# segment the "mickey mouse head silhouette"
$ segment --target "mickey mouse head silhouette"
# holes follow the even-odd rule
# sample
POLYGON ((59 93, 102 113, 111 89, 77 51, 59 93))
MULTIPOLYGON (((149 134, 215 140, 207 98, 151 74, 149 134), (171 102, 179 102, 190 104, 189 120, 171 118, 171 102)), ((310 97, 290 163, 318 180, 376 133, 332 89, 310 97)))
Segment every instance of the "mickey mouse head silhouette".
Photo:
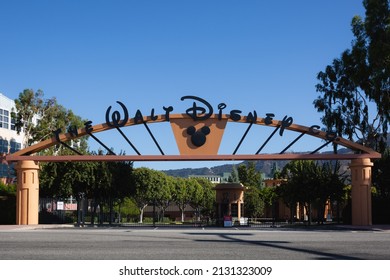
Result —
POLYGON ((204 145, 206 142, 206 137, 209 133, 210 135, 210 128, 206 126, 202 127, 198 132, 194 126, 191 126, 187 128, 187 134, 190 135, 191 135, 191 141, 196 147, 200 147, 204 145))

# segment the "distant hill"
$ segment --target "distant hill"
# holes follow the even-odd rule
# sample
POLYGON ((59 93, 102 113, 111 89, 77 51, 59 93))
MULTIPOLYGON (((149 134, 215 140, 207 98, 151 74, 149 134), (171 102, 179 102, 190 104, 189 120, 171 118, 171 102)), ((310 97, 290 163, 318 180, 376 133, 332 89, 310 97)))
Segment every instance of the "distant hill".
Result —
MULTIPOLYGON (((190 168, 169 170, 162 171, 171 176, 187 178, 190 175, 218 175, 222 176, 224 173, 228 173, 232 172, 233 168, 233 164, 226 164, 208 168, 207 167, 201 168, 190 168)), ((286 160, 263 160, 259 161, 256 161, 255 165, 257 170, 263 173, 265 177, 271 177, 272 168, 275 164, 281 170, 290 161, 286 160)), ((345 160, 341 162, 341 172, 348 171, 349 170, 348 166, 351 161, 345 160)), ((338 154, 344 154, 351 153, 351 150, 346 148, 342 148, 338 150, 338 154)), ((387 141, 387 146, 390 147, 390 137, 388 134, 387 141)), ((248 164, 247 160, 242 162, 235 165, 248 164)), ((333 152, 331 151, 327 151, 329 152, 324 152, 325 155, 333 152)))
MULTIPOLYGON (((222 176, 224 172, 225 173, 231 173, 233 169, 233 164, 227 164, 208 168, 207 167, 201 168, 190 168, 180 169, 166 170, 162 171, 168 175, 176 177, 182 177, 186 178, 190 175, 218 175, 222 176)), ((256 161, 255 166, 256 166, 256 170, 260 171, 265 174, 266 177, 269 177, 269 174, 271 174, 271 168, 275 162, 280 170, 289 162, 287 161, 256 161)), ((242 164, 248 164, 247 160, 236 164, 236 166, 242 164)))
MULTIPOLYGON (((180 169, 164 170, 165 173, 170 176, 187 178, 190 175, 218 175, 222 176, 224 173, 228 173, 232 172, 233 168, 233 164, 225 164, 223 165, 217 166, 209 168, 206 167, 202 168, 188 168, 180 169)), ((272 167, 276 164, 279 170, 283 169, 285 165, 290 161, 288 160, 262 160, 260 161, 256 161, 255 166, 257 171, 259 171, 263 173, 265 177, 271 177, 272 167)), ((349 161, 341 161, 341 171, 347 171, 348 167, 349 161)), ((337 151, 340 154, 350 153, 351 151, 344 148, 337 151)), ((236 166, 242 164, 248 164, 248 161, 243 161, 243 162, 236 164, 236 166)), ((326 153, 332 153, 330 152, 323 152, 326 153)))

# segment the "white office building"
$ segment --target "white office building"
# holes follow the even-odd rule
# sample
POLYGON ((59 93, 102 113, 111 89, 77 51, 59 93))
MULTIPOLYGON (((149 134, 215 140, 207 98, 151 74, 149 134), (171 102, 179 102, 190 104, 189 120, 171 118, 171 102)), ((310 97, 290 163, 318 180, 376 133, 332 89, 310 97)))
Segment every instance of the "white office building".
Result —
MULTIPOLYGON (((13 153, 21 149, 24 137, 23 133, 18 134, 15 127, 15 120, 11 116, 11 112, 15 112, 15 101, 7 97, 0 93, 0 155, 8 154, 13 153)), ((0 178, 5 178, 14 177, 13 173, 12 168, 10 169, 8 165, 0 163, 0 178)))

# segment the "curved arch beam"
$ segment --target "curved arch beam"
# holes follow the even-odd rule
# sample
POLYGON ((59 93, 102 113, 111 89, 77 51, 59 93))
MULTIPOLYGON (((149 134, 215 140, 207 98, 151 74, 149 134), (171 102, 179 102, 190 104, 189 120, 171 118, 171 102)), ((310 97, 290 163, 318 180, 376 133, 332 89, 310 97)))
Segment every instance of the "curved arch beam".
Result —
MULTIPOLYGON (((357 151, 362 155, 357 154, 343 155, 332 155, 332 158, 343 158, 347 159, 358 158, 380 158, 381 154, 369 148, 340 137, 336 137, 320 130, 318 126, 314 126, 308 127, 292 123, 286 126, 285 121, 277 120, 271 120, 264 118, 256 118, 254 124, 259 125, 273 127, 282 127, 286 130, 302 133, 318 138, 329 141, 329 139, 335 143, 344 147, 357 151)), ((190 157, 184 155, 180 156, 128 156, 127 159, 116 156, 116 160, 171 160, 224 160, 261 159, 291 159, 295 157, 287 154, 279 155, 210 155, 205 154, 200 156, 193 155, 190 157)), ((86 127, 77 130, 77 136, 68 133, 60 134, 58 138, 62 143, 92 134, 98 133, 116 128, 112 123, 103 123, 92 126, 91 123, 86 123, 86 127)), ((56 136, 33 145, 5 157, 7 161, 13 161, 22 160, 19 158, 34 154, 58 144, 59 144, 56 136)), ((146 123, 172 122, 178 120, 190 120, 191 118, 186 114, 171 114, 168 121, 165 115, 158 115, 153 118, 149 116, 143 118, 143 121, 136 122, 133 117, 121 126, 124 127, 146 123)), ((232 120, 231 116, 227 114, 222 115, 212 114, 209 119, 215 122, 221 121, 225 121, 240 123, 252 123, 246 116, 238 120, 232 120)), ((317 155, 305 155, 305 159, 314 158, 323 159, 324 155, 321 157, 317 155)), ((91 160, 90 156, 78 156, 77 160, 83 161, 82 157, 91 160)), ((105 156, 103 157, 107 160, 115 160, 105 156)), ((40 156, 41 161, 46 157, 40 156)), ((50 156, 53 161, 55 156, 50 156)), ((77 156, 70 156, 75 159, 77 156)), ((38 159, 38 156, 33 157, 38 159)), ((197 122, 202 123, 203 121, 197 122)))

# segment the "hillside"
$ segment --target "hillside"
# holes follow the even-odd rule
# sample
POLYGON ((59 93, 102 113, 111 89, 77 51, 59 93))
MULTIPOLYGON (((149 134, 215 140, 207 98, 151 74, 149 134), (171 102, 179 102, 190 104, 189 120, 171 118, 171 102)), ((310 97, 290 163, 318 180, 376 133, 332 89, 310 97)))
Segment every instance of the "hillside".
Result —
MULTIPOLYGON (((233 169, 233 164, 226 164, 208 168, 207 167, 201 168, 188 168, 180 169, 164 170, 165 173, 171 176, 178 177, 182 177, 186 178, 190 175, 218 175, 222 176, 224 172, 225 173, 230 173, 233 169)), ((264 160, 255 162, 256 170, 263 173, 265 177, 271 177, 272 169, 273 166, 276 165, 278 169, 282 169, 290 161, 286 160, 269 160, 267 161, 264 160)), ((349 169, 348 168, 349 161, 341 161, 341 171, 345 171, 349 169)), ((337 152, 340 154, 348 153, 351 151, 347 149, 341 149, 337 152)), ((235 165, 248 164, 248 161, 244 161, 242 162, 235 165)))

